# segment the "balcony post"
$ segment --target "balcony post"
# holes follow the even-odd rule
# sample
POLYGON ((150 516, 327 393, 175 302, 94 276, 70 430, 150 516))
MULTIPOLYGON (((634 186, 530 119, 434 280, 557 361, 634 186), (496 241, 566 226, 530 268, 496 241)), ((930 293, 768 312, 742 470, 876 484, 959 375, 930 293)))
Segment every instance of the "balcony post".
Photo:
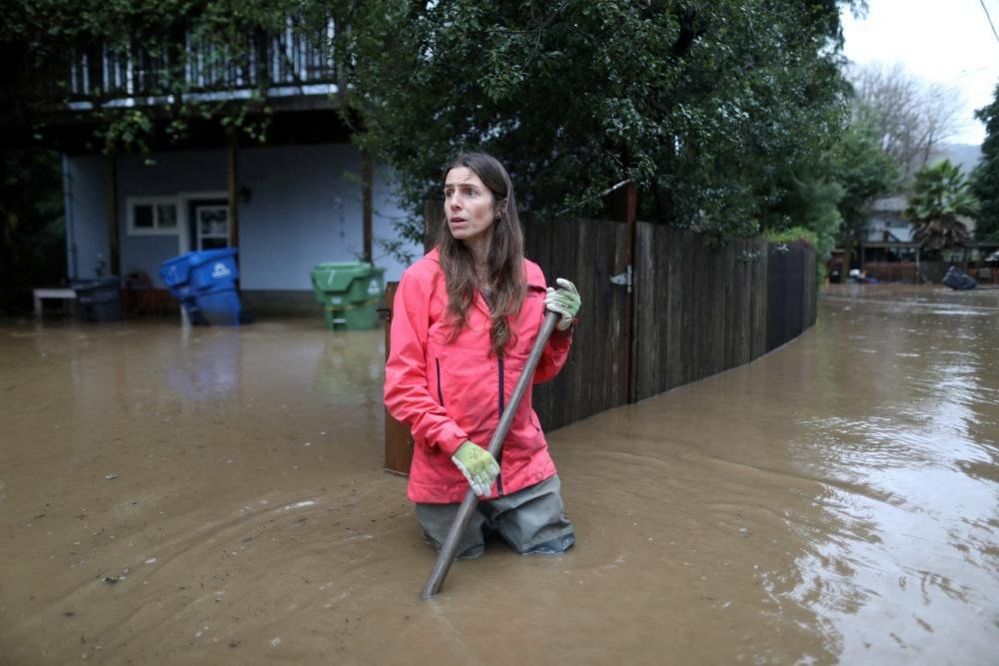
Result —
POLYGON ((372 163, 370 156, 367 152, 362 152, 362 185, 363 207, 362 219, 363 229, 363 245, 364 261, 371 263, 373 258, 372 220, 373 214, 372 191, 373 186, 372 163))
POLYGON ((239 247, 239 219, 238 206, 239 202, 237 165, 238 161, 238 148, 237 135, 234 128, 230 127, 226 129, 227 161, 227 180, 229 215, 229 247, 239 247))
POLYGON ((105 156, 105 160, 107 180, 108 221, 109 243, 109 258, 108 265, 109 275, 114 276, 120 275, 119 223, 118 206, 118 186, 116 156, 110 149, 105 156))

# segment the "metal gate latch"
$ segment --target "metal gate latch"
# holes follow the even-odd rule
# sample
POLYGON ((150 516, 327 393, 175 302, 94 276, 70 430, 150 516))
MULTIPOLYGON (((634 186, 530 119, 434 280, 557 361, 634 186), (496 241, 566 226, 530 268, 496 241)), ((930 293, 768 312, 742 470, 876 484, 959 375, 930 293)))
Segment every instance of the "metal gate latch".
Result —
POLYGON ((626 267, 626 271, 617 275, 610 277, 610 282, 615 285, 626 286, 629 294, 631 291, 633 282, 632 275, 633 271, 630 264, 626 267))

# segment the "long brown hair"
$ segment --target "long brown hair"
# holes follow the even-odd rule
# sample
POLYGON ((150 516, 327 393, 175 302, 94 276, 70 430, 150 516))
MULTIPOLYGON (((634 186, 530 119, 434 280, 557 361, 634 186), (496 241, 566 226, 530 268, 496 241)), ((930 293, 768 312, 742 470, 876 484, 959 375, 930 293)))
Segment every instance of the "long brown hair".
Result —
MULTIPOLYGON (((444 171, 444 179, 452 169, 466 167, 476 174, 492 193, 496 215, 487 261, 491 319, 490 337, 492 353, 499 354, 511 338, 508 318, 519 312, 525 298, 527 286, 523 268, 524 238, 518 215, 512 183, 507 171, 497 159, 485 153, 464 153, 457 156, 444 171)), ((448 311, 453 320, 452 339, 456 337, 464 326, 478 286, 473 254, 465 244, 453 237, 446 221, 439 227, 437 243, 449 298, 448 311)))

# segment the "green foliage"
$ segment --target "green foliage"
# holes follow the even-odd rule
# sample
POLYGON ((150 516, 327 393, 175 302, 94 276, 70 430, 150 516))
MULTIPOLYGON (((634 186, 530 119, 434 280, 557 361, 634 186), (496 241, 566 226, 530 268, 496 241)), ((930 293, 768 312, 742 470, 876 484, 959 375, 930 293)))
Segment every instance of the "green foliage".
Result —
POLYGON ((845 232, 848 237, 853 237, 865 224, 864 208, 870 200, 891 190, 897 182, 898 171, 892 159, 882 152, 869 126, 857 122, 843 128, 832 144, 808 164, 798 166, 796 173, 790 174, 782 190, 782 196, 771 207, 767 228, 773 231, 775 237, 780 237, 783 229, 794 227, 808 229, 814 238, 811 244, 816 248, 820 258, 826 258, 845 232))
POLYGON ((997 85, 994 94, 994 99, 992 103, 976 111, 976 117, 986 125, 986 138, 982 145, 983 159, 971 176, 971 190, 979 202, 979 207, 975 232, 977 240, 999 242, 999 85, 997 85))
MULTIPOLYGON (((826 273, 826 263, 824 259, 835 244, 835 236, 821 233, 805 226, 797 226, 778 231, 772 229, 764 231, 763 236, 768 242, 778 244, 779 247, 796 242, 802 242, 815 249, 819 260, 816 264, 817 278, 816 286, 824 284, 826 273)), ((832 211, 837 221, 837 230, 839 218, 834 206, 832 211)))
MULTIPOLYGON (((350 103, 365 120, 359 144, 395 168, 406 207, 416 213, 426 199, 439 197, 441 168, 459 150, 480 148, 501 156, 516 182, 522 205, 543 217, 563 213, 586 214, 600 207, 600 192, 627 178, 636 182, 642 191, 642 217, 683 226, 696 224, 717 238, 748 235, 764 227, 785 225, 779 206, 796 192, 796 174, 807 171, 830 146, 843 125, 843 81, 837 68, 838 2, 688 1, 625 3, 606 0, 565 0, 545 6, 530 2, 492 3, 452 0, 424 4, 384 0, 364 3, 349 45, 356 57, 350 103)), ((422 221, 416 216, 402 228, 414 241, 422 235, 422 221)))
POLYGON ((814 167, 792 177, 785 188, 783 198, 774 205, 768 226, 764 230, 767 237, 779 237, 788 230, 808 230, 811 245, 816 249, 820 257, 825 257, 835 245, 842 222, 838 206, 845 192, 839 183, 830 179, 828 164, 821 162, 814 167))
POLYGON ((819 245, 819 237, 817 233, 811 229, 804 227, 799 226, 779 231, 771 230, 764 232, 763 236, 768 242, 785 244, 788 243, 801 241, 815 248, 819 245))
POLYGON ((846 232, 851 236, 863 227, 865 220, 865 207, 872 199, 890 192, 898 185, 899 171, 895 161, 881 150, 875 128, 858 118, 844 131, 830 153, 830 176, 843 187, 843 195, 838 206, 846 232))
POLYGON ((977 202, 969 190, 968 183, 960 168, 947 159, 935 165, 924 167, 915 174, 912 197, 902 215, 915 225, 914 238, 923 249, 935 252, 962 246, 971 239, 966 226, 958 216, 974 216, 977 212, 977 202))
POLYGON ((10 316, 31 306, 30 288, 58 284, 66 273, 65 233, 59 156, 52 152, 37 150, 18 150, 6 148, 0 154, 0 268, 0 314, 10 316))

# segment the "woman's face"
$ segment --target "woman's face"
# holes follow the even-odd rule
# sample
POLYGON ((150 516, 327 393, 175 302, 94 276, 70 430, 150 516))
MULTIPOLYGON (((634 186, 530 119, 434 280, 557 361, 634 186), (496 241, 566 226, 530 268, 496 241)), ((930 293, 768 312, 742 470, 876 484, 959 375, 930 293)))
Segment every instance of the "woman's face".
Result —
POLYGON ((453 238, 472 244, 490 240, 492 235, 496 212, 493 194, 483 183, 476 173, 467 167, 457 167, 449 171, 445 180, 445 200, 444 207, 445 217, 453 238))

